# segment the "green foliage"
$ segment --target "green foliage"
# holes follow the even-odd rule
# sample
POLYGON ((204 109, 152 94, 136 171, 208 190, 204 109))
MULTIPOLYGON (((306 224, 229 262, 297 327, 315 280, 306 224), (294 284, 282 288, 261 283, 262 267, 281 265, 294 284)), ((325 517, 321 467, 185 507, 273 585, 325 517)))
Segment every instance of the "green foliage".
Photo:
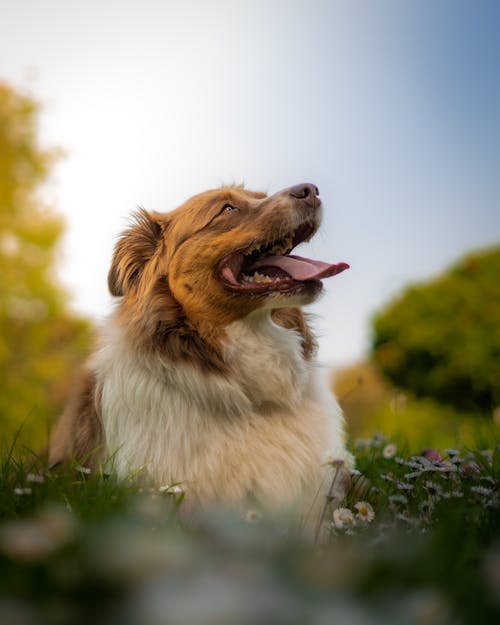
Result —
POLYGON ((334 392, 338 398, 345 414, 348 431, 353 438, 366 438, 374 431, 383 432, 393 440, 404 441, 406 449, 416 453, 428 447, 488 446, 495 442, 500 443, 500 424, 494 420, 478 418, 478 412, 465 412, 427 397, 418 398, 407 392, 403 392, 392 386, 382 375, 377 364, 372 361, 358 363, 334 373, 332 384, 334 392))
POLYGON ((63 229, 63 222, 45 203, 42 196, 42 188, 57 155, 56 151, 45 151, 38 145, 37 130, 37 117, 38 105, 28 96, 18 93, 7 85, 0 83, 0 370, 0 429, 9 435, 22 426, 21 439, 31 445, 40 445, 45 439, 48 426, 60 409, 63 397, 70 381, 71 372, 83 353, 88 340, 89 327, 87 323, 70 312, 67 305, 67 296, 57 283, 55 264, 58 243, 63 229))
POLYGON ((398 387, 410 390, 418 396, 427 396, 460 409, 491 414, 500 402, 500 248, 497 247, 468 256, 444 275, 428 283, 409 288, 399 298, 378 314, 374 321, 373 357, 387 377, 398 387))

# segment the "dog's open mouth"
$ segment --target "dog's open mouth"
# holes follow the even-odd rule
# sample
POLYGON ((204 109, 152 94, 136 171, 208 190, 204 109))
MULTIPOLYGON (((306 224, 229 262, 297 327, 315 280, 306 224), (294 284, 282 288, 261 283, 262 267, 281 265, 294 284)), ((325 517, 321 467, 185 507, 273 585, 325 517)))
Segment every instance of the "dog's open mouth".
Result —
POLYGON ((287 234, 278 240, 267 241, 256 243, 248 248, 236 251, 225 257, 219 265, 219 277, 226 287, 236 292, 257 293, 276 291, 284 292, 297 290, 307 282, 316 281, 336 275, 350 267, 347 263, 330 264, 289 254, 297 245, 311 238, 316 229, 314 223, 304 222, 294 231, 287 234))

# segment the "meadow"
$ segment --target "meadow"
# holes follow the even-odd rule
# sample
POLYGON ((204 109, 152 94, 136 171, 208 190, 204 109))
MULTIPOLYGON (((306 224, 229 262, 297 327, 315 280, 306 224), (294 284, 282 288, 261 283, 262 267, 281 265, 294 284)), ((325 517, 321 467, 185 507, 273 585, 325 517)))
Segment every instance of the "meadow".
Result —
POLYGON ((490 448, 412 450, 379 434, 352 442, 358 465, 345 502, 326 501, 322 523, 313 537, 288 521, 267 520, 258 510, 207 509, 193 513, 184 507, 182 485, 165 485, 158 489, 140 487, 132 479, 121 483, 112 476, 92 473, 78 464, 58 473, 33 468, 28 455, 22 461, 14 448, 4 453, 0 477, 0 624, 11 625, 89 623, 158 625, 279 623, 400 624, 430 625, 495 623, 500 615, 500 435, 493 427, 490 448))

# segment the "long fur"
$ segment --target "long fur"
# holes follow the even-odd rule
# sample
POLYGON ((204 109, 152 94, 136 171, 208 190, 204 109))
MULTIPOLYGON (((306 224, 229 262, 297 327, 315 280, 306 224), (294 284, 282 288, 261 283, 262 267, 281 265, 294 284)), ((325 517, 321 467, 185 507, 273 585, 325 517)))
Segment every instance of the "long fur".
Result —
MULTIPOLYGON (((314 360, 315 342, 305 316, 295 304, 297 298, 251 298, 227 293, 214 276, 215 263, 226 253, 271 229, 281 232, 306 208, 283 192, 271 198, 238 188, 212 191, 197 196, 172 213, 150 215, 143 210, 118 242, 108 280, 111 293, 118 297, 116 310, 103 329, 99 345, 83 372, 82 382, 55 429, 50 446, 50 461, 55 464, 75 456, 94 467, 110 458, 114 471, 124 477, 138 472, 158 485, 182 482, 189 498, 204 501, 242 502, 252 499, 269 506, 309 505, 328 475, 325 458, 341 460, 352 467, 352 457, 345 451, 342 412, 321 378, 314 360), (232 229, 209 207, 228 198, 248 211, 232 218, 232 229)), ((306 294, 299 297, 298 304, 311 298, 306 294)))

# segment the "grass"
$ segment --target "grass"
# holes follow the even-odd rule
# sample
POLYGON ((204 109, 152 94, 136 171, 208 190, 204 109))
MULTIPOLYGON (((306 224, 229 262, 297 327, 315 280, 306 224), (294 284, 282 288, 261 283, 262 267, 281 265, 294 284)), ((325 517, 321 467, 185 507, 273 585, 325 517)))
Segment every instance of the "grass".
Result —
POLYGON ((353 623, 436 625, 448 623, 497 623, 500 615, 500 447, 483 450, 428 450, 421 455, 413 455, 379 436, 358 441, 354 448, 359 468, 345 502, 326 502, 321 544, 313 546, 310 537, 299 537, 252 511, 242 515, 230 510, 212 509, 188 516, 179 489, 141 490, 137 485, 101 474, 90 475, 77 465, 62 473, 34 473, 11 454, 6 454, 0 476, 0 623, 19 624, 113 623, 127 625, 287 623, 353 623))

